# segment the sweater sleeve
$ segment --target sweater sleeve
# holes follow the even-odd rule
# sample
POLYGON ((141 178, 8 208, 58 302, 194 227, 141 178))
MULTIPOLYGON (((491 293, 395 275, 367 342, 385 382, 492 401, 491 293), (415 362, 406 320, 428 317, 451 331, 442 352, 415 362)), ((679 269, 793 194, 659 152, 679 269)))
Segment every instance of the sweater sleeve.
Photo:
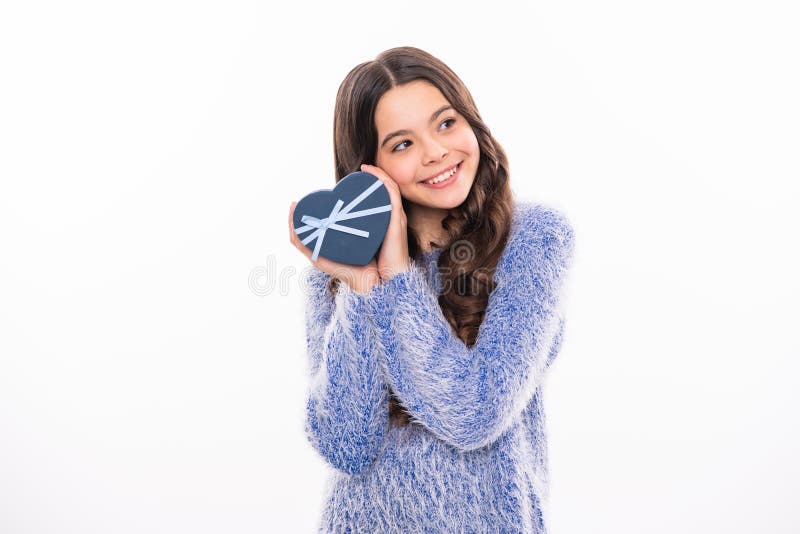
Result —
POLYGON ((384 349, 382 366, 388 382, 412 417, 441 439, 462 450, 472 450, 490 444, 504 433, 520 415, 539 385, 560 344, 563 324, 559 298, 573 254, 573 230, 567 219, 554 210, 538 205, 526 211, 518 222, 522 228, 514 229, 494 275, 495 287, 489 296, 486 311, 474 345, 468 347, 457 335, 442 313, 438 299, 414 261, 410 270, 399 273, 370 292, 369 305, 384 349))
POLYGON ((388 388, 378 365, 374 327, 366 310, 365 296, 353 290, 346 283, 340 283, 335 298, 326 290, 330 275, 313 267, 308 279, 305 315, 307 352, 309 361, 310 385, 306 407, 305 433, 313 447, 334 467, 348 474, 357 474, 366 470, 377 457, 388 419, 388 388))

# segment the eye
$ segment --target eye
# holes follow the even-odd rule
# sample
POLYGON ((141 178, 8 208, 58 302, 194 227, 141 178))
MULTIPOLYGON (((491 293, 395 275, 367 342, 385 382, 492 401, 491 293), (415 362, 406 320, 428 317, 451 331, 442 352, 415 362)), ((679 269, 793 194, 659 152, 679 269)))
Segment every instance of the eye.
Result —
MULTIPOLYGON (((410 141, 406 140, 394 146, 394 147, 392 150, 392 152, 398 152, 397 148, 406 143, 410 143, 410 141)), ((406 150, 404 149, 403 149, 399 151, 406 150)))
MULTIPOLYGON (((448 118, 442 122, 440 126, 441 126, 449 122, 450 123, 452 124, 453 123, 456 121, 454 118, 448 118)), ((450 127, 446 128, 449 129, 449 128, 450 127)))

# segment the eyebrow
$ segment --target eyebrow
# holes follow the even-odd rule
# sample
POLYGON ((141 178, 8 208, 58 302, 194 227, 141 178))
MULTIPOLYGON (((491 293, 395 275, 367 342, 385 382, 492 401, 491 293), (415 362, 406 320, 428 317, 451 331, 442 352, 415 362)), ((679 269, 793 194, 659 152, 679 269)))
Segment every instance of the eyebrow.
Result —
MULTIPOLYGON (((408 130, 398 130, 391 133, 386 136, 380 146, 382 149, 390 139, 394 137, 399 136, 406 135, 412 133, 408 130)), ((434 112, 430 117, 429 122, 435 121, 438 116, 443 112, 449 109, 453 109, 452 105, 447 104, 443 106, 434 112)))

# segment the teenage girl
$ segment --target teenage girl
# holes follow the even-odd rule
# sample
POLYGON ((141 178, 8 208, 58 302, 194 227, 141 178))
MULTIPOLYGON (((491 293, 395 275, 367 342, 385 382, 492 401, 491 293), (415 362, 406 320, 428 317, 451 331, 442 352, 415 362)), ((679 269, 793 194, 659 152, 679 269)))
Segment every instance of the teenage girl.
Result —
POLYGON ((289 209, 289 239, 311 262, 305 318, 310 378, 305 427, 309 441, 332 468, 320 528, 320 532, 545 532, 544 504, 547 493, 547 449, 540 391, 547 369, 560 349, 564 325, 562 295, 573 252, 573 231, 567 219, 556 210, 540 204, 516 201, 511 193, 507 157, 482 120, 466 86, 442 61, 415 47, 392 48, 350 70, 338 90, 334 115, 334 154, 336 181, 359 169, 377 176, 389 192, 392 208, 388 230, 376 257, 363 267, 337 263, 320 256, 315 261, 291 222, 296 201, 289 209))

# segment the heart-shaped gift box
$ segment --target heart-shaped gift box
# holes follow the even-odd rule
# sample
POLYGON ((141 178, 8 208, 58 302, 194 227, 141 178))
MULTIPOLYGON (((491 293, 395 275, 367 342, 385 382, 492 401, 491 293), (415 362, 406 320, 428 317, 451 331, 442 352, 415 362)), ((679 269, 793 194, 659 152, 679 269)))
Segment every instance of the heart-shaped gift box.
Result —
POLYGON ((387 231, 391 214, 391 200, 388 192, 382 181, 370 173, 359 171, 347 175, 338 182, 332 190, 326 189, 314 191, 305 196, 296 204, 293 216, 295 230, 306 247, 313 251, 312 260, 316 261, 318 256, 342 263, 361 266, 368 264, 378 251, 387 231))

